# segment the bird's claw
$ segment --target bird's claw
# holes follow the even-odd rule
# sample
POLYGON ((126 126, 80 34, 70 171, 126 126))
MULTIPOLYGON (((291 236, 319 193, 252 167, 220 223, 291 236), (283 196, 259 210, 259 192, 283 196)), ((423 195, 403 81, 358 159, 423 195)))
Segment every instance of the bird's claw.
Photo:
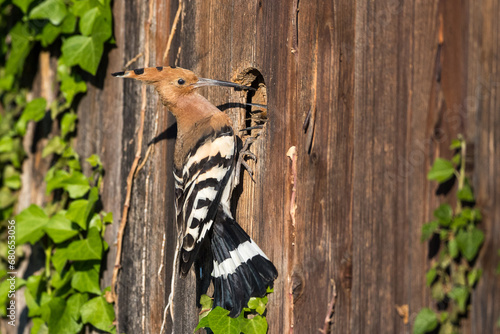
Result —
POLYGON ((240 176, 242 167, 249 173, 251 180, 255 183, 253 176, 253 171, 251 167, 247 163, 244 159, 249 158, 255 161, 258 159, 255 154, 249 150, 249 146, 257 139, 254 137, 248 137, 245 141, 242 148, 240 150, 238 155, 238 159, 236 165, 235 182, 235 186, 239 185, 240 180, 240 176))

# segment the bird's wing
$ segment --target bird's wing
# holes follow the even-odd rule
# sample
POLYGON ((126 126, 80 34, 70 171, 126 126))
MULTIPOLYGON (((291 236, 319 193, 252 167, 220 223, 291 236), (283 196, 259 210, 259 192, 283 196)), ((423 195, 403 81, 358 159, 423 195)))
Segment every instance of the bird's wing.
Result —
POLYGON ((236 149, 236 144, 233 130, 229 127, 222 127, 221 129, 212 133, 199 141, 189 152, 182 170, 182 179, 176 174, 176 203, 177 223, 182 226, 183 234, 182 247, 180 257, 180 268, 183 275, 187 274, 193 262, 197 257, 201 245, 211 228, 221 200, 228 201, 234 168, 236 149))

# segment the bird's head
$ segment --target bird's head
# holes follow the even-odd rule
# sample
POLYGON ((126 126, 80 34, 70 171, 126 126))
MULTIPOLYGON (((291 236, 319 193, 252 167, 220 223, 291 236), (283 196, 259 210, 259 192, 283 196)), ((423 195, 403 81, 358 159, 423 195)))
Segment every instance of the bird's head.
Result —
POLYGON ((148 84, 154 85, 159 94, 164 105, 171 106, 176 105, 178 100, 184 96, 194 93, 195 89, 204 86, 222 86, 231 87, 237 89, 253 89, 253 88, 230 82, 201 78, 191 71, 182 68, 172 66, 158 67, 143 68, 122 72, 111 73, 116 77, 130 78, 142 81, 148 84))

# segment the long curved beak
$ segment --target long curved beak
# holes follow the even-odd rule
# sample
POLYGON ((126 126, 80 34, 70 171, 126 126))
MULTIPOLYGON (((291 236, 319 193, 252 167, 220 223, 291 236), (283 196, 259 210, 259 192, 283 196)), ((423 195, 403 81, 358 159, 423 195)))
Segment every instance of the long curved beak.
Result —
POLYGON ((231 87, 240 90, 255 90, 255 88, 248 86, 246 86, 231 82, 223 81, 216 80, 204 78, 199 78, 199 80, 195 83, 191 85, 196 88, 197 88, 205 86, 220 86, 231 87))

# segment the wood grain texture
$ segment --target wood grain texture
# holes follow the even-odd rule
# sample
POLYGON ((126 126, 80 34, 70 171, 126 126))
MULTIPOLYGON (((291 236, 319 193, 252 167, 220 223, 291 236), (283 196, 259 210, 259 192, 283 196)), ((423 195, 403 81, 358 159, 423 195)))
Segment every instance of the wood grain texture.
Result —
MULTIPOLYGON (((467 333, 493 333, 500 310, 500 282, 495 272, 500 244, 500 133, 499 76, 500 7, 495 0, 467 1, 360 1, 336 0, 329 2, 306 0, 294 1, 184 0, 181 18, 169 57, 169 63, 195 70, 200 76, 229 81, 250 66, 262 72, 267 87, 268 121, 252 149, 259 157, 253 166, 256 184, 245 174, 234 210, 236 219, 274 262, 280 273, 268 307, 269 333, 314 333, 324 326, 335 283, 337 294, 330 331, 334 333, 410 333, 415 316, 423 306, 434 306, 425 283, 425 271, 430 267, 427 245, 420 243, 420 226, 432 217, 432 212, 443 200, 452 203, 453 193, 446 197, 436 195, 436 185, 425 177, 436 156, 450 157, 449 141, 462 132, 474 151, 470 172, 484 220, 480 226, 487 235, 478 262, 485 272, 472 297, 472 305, 463 331, 467 333), (291 222, 292 166, 286 154, 291 145, 297 147, 297 173, 295 225, 291 222), (394 307, 409 304, 409 324, 405 325, 394 307), (308 129, 302 127, 309 113, 308 129)), ((118 291, 119 333, 159 333, 167 299, 175 244, 174 235, 172 161, 176 122, 149 88, 143 152, 155 141, 154 151, 135 178, 118 291), (164 257, 160 256, 165 235, 164 257)), ((107 263, 112 263, 117 224, 125 195, 125 179, 134 158, 140 106, 140 83, 116 80, 103 71, 79 107, 78 150, 84 156, 99 152, 106 168, 103 202, 105 209, 115 212, 115 224, 107 229, 107 239, 111 247, 107 263)), ((116 71, 143 50, 145 22, 149 14, 149 2, 133 1, 114 3, 116 47, 109 52, 107 72, 116 71)), ((150 34, 150 65, 167 65, 161 61, 179 2, 152 0, 154 13, 150 34)), ((193 277, 179 282, 176 298, 176 333, 190 333, 197 323, 193 277)), ((245 101, 242 93, 211 87, 200 92, 216 105, 245 101)), ((238 128, 242 127, 245 111, 241 108, 226 109, 238 128)), ((109 267, 102 285, 110 284, 109 267)), ((142 59, 131 67, 141 67, 142 59)))

